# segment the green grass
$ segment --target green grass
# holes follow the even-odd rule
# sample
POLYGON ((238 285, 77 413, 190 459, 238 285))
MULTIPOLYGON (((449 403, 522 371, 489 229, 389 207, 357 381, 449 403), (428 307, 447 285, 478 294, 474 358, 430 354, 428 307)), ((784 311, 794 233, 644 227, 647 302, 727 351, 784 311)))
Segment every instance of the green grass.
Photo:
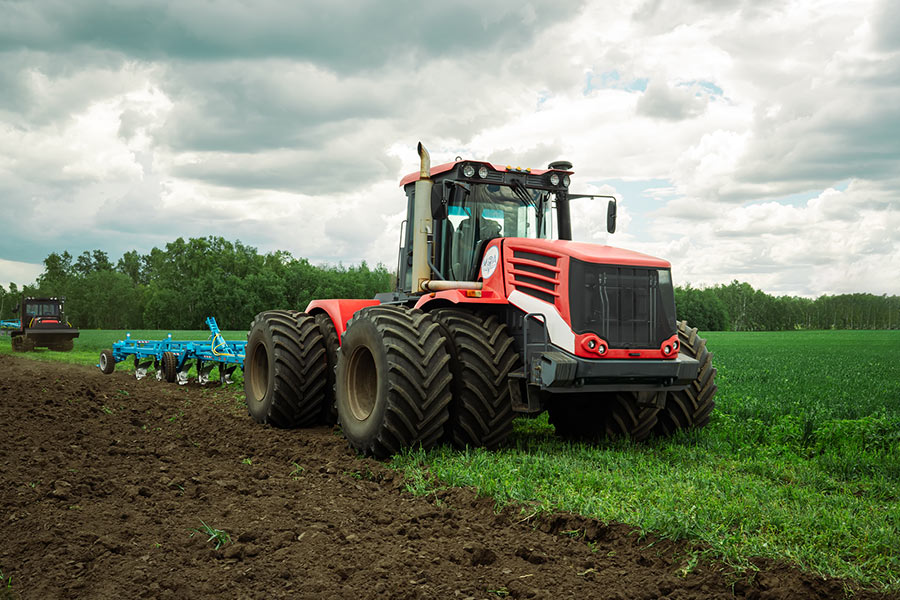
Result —
POLYGON ((529 511, 569 511, 611 522, 623 522, 659 536, 701 542, 740 571, 749 567, 748 559, 759 556, 784 559, 810 572, 852 578, 870 586, 900 591, 900 360, 900 332, 849 332, 715 333, 707 335, 718 371, 717 409, 709 426, 700 431, 636 446, 626 442, 567 443, 556 438, 545 417, 518 420, 509 445, 500 451, 435 449, 430 452, 411 451, 394 459, 394 465, 406 471, 411 491, 427 494, 444 485, 474 486, 500 503, 524 502, 529 511))
POLYGON ((228 533, 223 530, 217 529, 210 526, 201 520, 202 527, 193 529, 191 535, 195 532, 204 534, 208 536, 207 542, 213 543, 216 550, 227 544, 231 543, 231 539, 228 533))

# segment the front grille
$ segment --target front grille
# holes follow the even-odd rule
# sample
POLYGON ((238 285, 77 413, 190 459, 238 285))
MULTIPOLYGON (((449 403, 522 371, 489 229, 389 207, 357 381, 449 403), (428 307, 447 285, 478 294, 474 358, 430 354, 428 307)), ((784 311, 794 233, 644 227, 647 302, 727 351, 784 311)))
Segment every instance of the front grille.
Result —
POLYGON ((559 278, 558 257, 521 250, 513 250, 513 255, 509 262, 513 288, 523 293, 553 304, 559 305, 559 278))
POLYGON ((572 259, 570 263, 570 307, 573 331, 578 334, 592 332, 609 342, 610 348, 655 348, 675 333, 674 294, 669 271, 665 269, 594 264, 572 259))

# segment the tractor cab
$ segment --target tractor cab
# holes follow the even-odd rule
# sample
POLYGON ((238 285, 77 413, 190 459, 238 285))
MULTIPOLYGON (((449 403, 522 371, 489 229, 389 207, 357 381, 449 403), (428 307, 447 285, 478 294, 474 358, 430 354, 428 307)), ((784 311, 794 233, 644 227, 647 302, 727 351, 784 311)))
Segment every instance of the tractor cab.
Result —
MULTIPOLYGON (((416 202, 416 184, 422 181, 421 173, 410 174, 400 182, 408 198, 408 214, 398 268, 400 292, 415 294, 420 291, 413 281, 414 247, 417 223, 424 223, 427 230, 427 245, 428 267, 434 280, 469 282, 476 280, 484 251, 489 241, 496 238, 558 239, 571 240, 569 198, 585 196, 568 194, 572 164, 562 161, 553 163, 545 170, 495 165, 487 162, 459 160, 430 169, 430 207, 416 202), (415 213, 423 209, 431 213, 423 216, 415 213)), ((610 204, 608 229, 613 232, 615 220, 615 199, 610 204)))
POLYGON ((26 298, 22 304, 22 317, 31 327, 53 325, 57 325, 65 322, 63 299, 51 298, 26 298))

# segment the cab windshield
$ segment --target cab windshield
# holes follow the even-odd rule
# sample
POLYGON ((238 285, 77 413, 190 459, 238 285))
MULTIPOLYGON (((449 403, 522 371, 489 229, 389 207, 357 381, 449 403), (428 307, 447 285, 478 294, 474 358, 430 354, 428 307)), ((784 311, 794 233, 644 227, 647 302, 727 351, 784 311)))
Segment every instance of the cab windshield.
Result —
POLYGON ((55 317, 59 316, 59 307, 57 303, 53 302, 49 303, 26 303, 25 310, 25 314, 29 317, 46 316, 55 317))
POLYGON ((488 241, 500 237, 518 237, 547 239, 555 235, 552 206, 554 198, 548 191, 530 189, 520 185, 514 187, 489 184, 473 184, 469 193, 456 194, 448 207, 448 218, 441 222, 439 233, 442 245, 440 270, 445 279, 467 281, 476 279, 481 256, 488 241))

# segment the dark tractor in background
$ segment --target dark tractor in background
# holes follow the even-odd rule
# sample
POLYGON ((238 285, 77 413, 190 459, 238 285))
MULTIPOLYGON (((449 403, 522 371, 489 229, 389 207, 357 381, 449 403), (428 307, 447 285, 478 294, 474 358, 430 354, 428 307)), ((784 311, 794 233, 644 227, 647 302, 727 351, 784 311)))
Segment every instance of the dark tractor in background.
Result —
POLYGON ((19 318, 17 326, 9 330, 13 350, 19 352, 28 352, 40 347, 56 351, 71 351, 74 345, 73 340, 80 335, 78 329, 71 326, 66 319, 64 309, 65 298, 49 297, 23 297, 15 310, 19 318))

